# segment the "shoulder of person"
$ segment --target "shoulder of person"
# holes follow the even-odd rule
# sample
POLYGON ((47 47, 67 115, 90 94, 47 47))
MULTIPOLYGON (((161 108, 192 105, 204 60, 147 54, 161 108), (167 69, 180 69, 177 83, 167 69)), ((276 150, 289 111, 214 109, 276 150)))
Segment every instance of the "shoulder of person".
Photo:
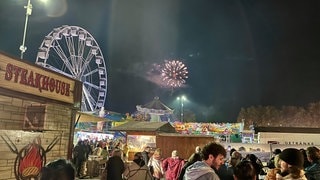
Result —
POLYGON ((209 172, 203 175, 196 179, 199 180, 209 180, 207 179, 214 180, 220 180, 219 176, 213 171, 211 172, 209 172))

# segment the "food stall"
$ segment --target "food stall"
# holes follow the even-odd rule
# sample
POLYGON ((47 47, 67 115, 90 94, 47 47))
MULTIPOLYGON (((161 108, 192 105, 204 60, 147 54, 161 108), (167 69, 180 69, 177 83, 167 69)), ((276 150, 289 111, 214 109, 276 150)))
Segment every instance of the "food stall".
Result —
POLYGON ((108 119, 97 115, 96 116, 94 112, 77 112, 75 128, 74 138, 73 142, 75 146, 79 140, 83 140, 87 139, 91 142, 101 141, 109 139, 113 139, 114 135, 113 136, 113 132, 108 131, 109 126, 107 125, 112 123, 112 121, 108 119))
POLYGON ((166 122, 156 122, 134 121, 130 121, 128 122, 111 128, 110 130, 113 131, 119 131, 125 134, 126 138, 126 142, 128 147, 129 152, 128 153, 128 160, 132 160, 133 158, 134 153, 142 151, 144 146, 149 146, 153 149, 159 146, 156 143, 156 137, 160 132, 175 133, 175 131, 174 127, 172 127, 170 123, 166 122))
POLYGON ((174 127, 168 122, 151 122, 131 121, 124 124, 111 128, 110 130, 115 131, 126 132, 127 145, 129 148, 129 155, 128 160, 132 160, 135 152, 141 152, 144 146, 150 146, 153 150, 156 148, 161 148, 163 157, 170 157, 173 150, 178 150, 180 158, 188 159, 191 154, 195 151, 195 147, 200 145, 201 146, 209 142, 214 140, 213 136, 199 135, 191 135, 181 134, 177 133, 174 127))

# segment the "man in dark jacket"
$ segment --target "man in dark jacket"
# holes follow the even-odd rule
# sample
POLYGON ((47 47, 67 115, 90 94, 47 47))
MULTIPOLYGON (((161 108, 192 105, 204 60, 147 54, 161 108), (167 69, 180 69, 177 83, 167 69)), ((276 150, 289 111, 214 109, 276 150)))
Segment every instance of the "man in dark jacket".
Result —
POLYGON ((107 180, 123 180, 122 175, 125 169, 123 160, 121 159, 121 155, 122 153, 120 149, 115 149, 112 154, 112 155, 107 162, 106 166, 106 170, 107 176, 106 174, 107 180))
POLYGON ((81 168, 82 168, 83 164, 87 159, 86 158, 86 154, 84 142, 80 140, 74 148, 73 151, 73 157, 74 161, 73 159, 76 169, 76 173, 77 177, 80 177, 84 175, 81 168))

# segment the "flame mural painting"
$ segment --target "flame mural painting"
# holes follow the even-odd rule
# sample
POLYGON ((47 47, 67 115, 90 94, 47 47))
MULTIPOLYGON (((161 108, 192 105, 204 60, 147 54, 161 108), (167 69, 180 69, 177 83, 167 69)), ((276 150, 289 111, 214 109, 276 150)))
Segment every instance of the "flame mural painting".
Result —
POLYGON ((52 142, 50 143, 46 149, 46 151, 41 145, 41 141, 40 137, 38 137, 34 138, 33 142, 30 143, 25 146, 19 151, 16 146, 10 139, 6 134, 5 136, 1 136, 1 137, 8 146, 11 151, 16 154, 17 154, 14 165, 14 173, 17 180, 25 180, 38 179, 39 174, 41 169, 46 163, 46 153, 47 153, 56 145, 59 140, 58 136, 54 138, 52 142))

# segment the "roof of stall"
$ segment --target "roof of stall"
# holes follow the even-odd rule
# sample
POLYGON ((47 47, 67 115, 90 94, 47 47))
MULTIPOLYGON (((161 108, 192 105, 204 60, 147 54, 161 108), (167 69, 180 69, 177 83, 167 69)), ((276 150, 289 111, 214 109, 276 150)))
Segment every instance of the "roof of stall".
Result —
POLYGON ((114 131, 126 131, 126 132, 130 131, 149 132, 161 132, 174 133, 176 132, 174 127, 168 122, 156 122, 134 121, 130 121, 126 123, 115 127, 113 127, 109 130, 114 131))
POLYGON ((81 122, 93 122, 108 121, 113 121, 111 120, 106 118, 100 117, 91 113, 84 112, 80 112, 80 111, 76 113, 76 121, 81 122))

